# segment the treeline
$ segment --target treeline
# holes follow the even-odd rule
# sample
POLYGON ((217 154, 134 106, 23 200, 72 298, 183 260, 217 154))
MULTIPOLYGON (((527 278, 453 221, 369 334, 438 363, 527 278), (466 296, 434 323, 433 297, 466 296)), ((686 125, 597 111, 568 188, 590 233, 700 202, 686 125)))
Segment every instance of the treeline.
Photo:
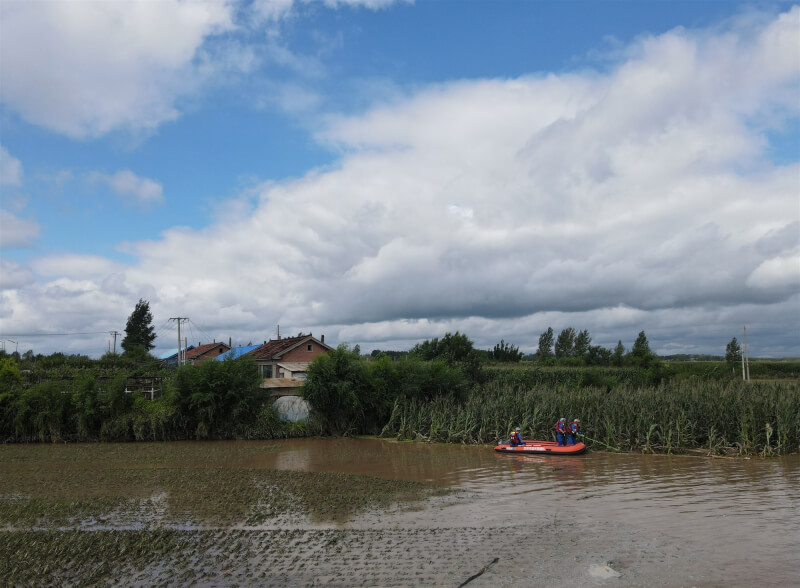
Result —
POLYGON ((627 450, 674 453, 695 449, 722 454, 779 454, 797 451, 800 444, 800 384, 796 381, 798 364, 785 364, 790 380, 774 383, 745 383, 731 375, 724 361, 713 365, 684 364, 690 369, 676 369, 652 356, 643 332, 622 365, 598 365, 581 367, 544 362, 512 368, 485 365, 467 336, 457 333, 421 343, 396 360, 382 353, 368 359, 345 347, 317 359, 309 370, 305 393, 326 432, 337 434, 375 434, 402 439, 465 443, 493 443, 507 436, 512 428, 520 425, 528 438, 551 439, 554 420, 562 416, 581 417, 585 432, 600 442, 627 450))
POLYGON ((101 379, 117 376, 122 370, 130 377, 164 377, 170 373, 159 361, 141 348, 136 348, 130 351, 120 354, 108 352, 96 360, 86 355, 56 352, 49 355, 35 354, 31 349, 22 354, 0 352, 0 359, 10 359, 14 361, 26 385, 34 384, 49 380, 68 380, 84 376, 101 379))
MULTIPOLYGON (((476 360, 503 363, 516 363, 526 360, 542 365, 585 366, 624 366, 649 367, 659 361, 658 357, 650 348, 645 332, 641 331, 629 351, 620 339, 614 349, 592 344, 592 338, 588 330, 579 331, 572 327, 565 328, 556 336, 551 326, 539 336, 537 351, 533 354, 526 355, 519 350, 519 346, 511 344, 503 339, 490 350, 473 349, 470 341, 471 354, 476 360)), ((456 335, 447 334, 441 341, 437 338, 420 343, 407 352, 374 350, 370 356, 374 358, 385 356, 398 359, 415 354, 422 357, 450 337, 461 337, 469 341, 467 337, 456 332, 456 335)), ((459 345, 467 347, 463 341, 459 345)))
MULTIPOLYGON (((358 349, 341 346, 329 354, 320 356, 309 366, 303 394, 314 409, 308 423, 283 423, 271 405, 272 398, 260 388, 258 369, 247 357, 164 370, 138 346, 117 357, 110 353, 99 360, 64 355, 16 357, 0 354, 0 441, 100 441, 270 438, 319 434, 349 435, 364 434, 468 443, 491 443, 506 436, 512 426, 523 426, 527 435, 549 438, 552 421, 561 416, 581 417, 586 432, 604 442, 627 449, 671 452, 706 446, 712 451, 734 450, 741 453, 797 451, 800 417, 799 362, 751 362, 751 377, 793 379, 775 384, 746 384, 732 374, 726 362, 666 363, 651 354, 643 331, 630 352, 621 352, 622 364, 586 364, 579 352, 592 349, 589 333, 571 331, 561 338, 556 362, 556 339, 553 335, 553 357, 534 363, 506 365, 478 349, 467 336, 458 332, 424 341, 396 357, 383 352, 363 358, 358 349), (155 398, 125 389, 132 377, 158 374, 162 394, 155 398)), ((519 350, 503 341, 493 351, 516 355, 519 350)))
POLYGON ((158 441, 192 439, 269 438, 304 435, 316 431, 311 423, 294 425, 282 422, 271 404, 271 400, 259 387, 261 379, 254 363, 246 358, 181 367, 166 380, 160 397, 150 401, 142 392, 126 392, 126 383, 136 370, 117 369, 113 378, 98 378, 88 366, 76 371, 67 380, 50 379, 27 385, 14 358, 0 358, 0 441, 30 442, 93 441, 158 441))
POLYGON ((658 362, 658 357, 650 348, 648 338, 643 330, 639 333, 630 351, 627 351, 621 339, 613 350, 599 345, 592 345, 592 338, 588 330, 577 331, 574 327, 566 327, 556 336, 551 326, 539 336, 538 347, 534 359, 537 363, 549 365, 567 365, 578 366, 582 365, 597 366, 631 366, 647 368, 658 362))
MULTIPOLYGON (((503 363, 517 363, 523 361, 530 361, 541 365, 556 366, 625 366, 648 367, 659 361, 659 357, 650 349, 649 342, 644 331, 640 332, 629 351, 620 339, 614 349, 607 348, 600 345, 592 345, 592 338, 588 330, 577 330, 572 327, 563 328, 557 335, 551 326, 539 336, 536 353, 526 355, 519 350, 519 346, 507 342, 503 339, 490 350, 473 349, 472 354, 481 361, 503 363)), ((440 340, 434 339, 417 345, 408 352, 374 350, 370 356, 374 358, 385 355, 397 359, 425 350, 425 346, 435 346, 440 340)), ((735 352, 741 353, 737 345, 735 352)))

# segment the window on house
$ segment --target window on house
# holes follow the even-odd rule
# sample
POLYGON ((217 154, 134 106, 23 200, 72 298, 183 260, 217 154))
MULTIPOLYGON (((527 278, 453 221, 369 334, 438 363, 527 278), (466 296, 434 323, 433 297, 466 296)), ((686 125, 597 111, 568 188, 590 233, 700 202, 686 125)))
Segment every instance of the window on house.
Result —
POLYGON ((312 344, 308 344, 307 347, 307 351, 311 352, 313 348, 312 344))
POLYGON ((272 378, 272 366, 270 365, 261 365, 260 368, 262 378, 272 378))

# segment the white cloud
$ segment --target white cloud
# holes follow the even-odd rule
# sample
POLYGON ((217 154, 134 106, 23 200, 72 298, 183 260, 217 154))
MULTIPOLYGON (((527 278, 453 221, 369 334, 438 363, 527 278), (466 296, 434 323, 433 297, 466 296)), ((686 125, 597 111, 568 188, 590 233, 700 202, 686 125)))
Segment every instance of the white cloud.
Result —
POLYGON ((372 10, 378 10, 385 9, 395 4, 401 3, 406 4, 413 4, 415 0, 254 0, 250 9, 253 17, 259 22, 273 22, 282 20, 290 16, 299 4, 310 4, 321 3, 330 8, 336 9, 340 7, 359 8, 366 8, 372 10))
POLYGON ((28 267, 24 266, 13 260, 8 258, 0 257, 0 286, 3 290, 10 289, 17 289, 28 285, 34 282, 35 278, 34 274, 28 267))
POLYGON ((280 325, 285 333, 304 330, 385 348, 461 329, 487 349, 502 337, 531 351, 546 326, 588 328, 597 343, 612 345, 620 338, 629 348, 639 331, 645 329, 655 350, 697 345, 720 350, 745 323, 755 334, 750 349, 781 353, 799 353, 795 325, 800 322, 796 273, 800 164, 774 165, 767 157, 768 143, 755 120, 798 117, 798 106, 785 98, 800 81, 800 71, 777 53, 800 40, 796 8, 772 22, 713 35, 681 30, 640 40, 613 71, 466 81, 435 85, 357 116, 334 118, 317 136, 343 151, 338 167, 311 172, 299 180, 264 185, 255 208, 239 207, 205 230, 170 229, 159 240, 129 244, 127 251, 138 260, 128 268, 114 267, 110 283, 85 271, 27 289, 12 315, 26 317, 26 308, 49 308, 56 299, 98 302, 95 313, 122 322, 140 296, 150 301, 156 317, 189 316, 214 337, 259 341, 280 325), (100 295, 108 288, 113 297, 107 305, 100 295))
POLYGON ((294 0, 254 0, 251 6, 251 11, 254 18, 258 21, 278 21, 290 15, 294 4, 294 0))
POLYGON ((746 282, 748 286, 755 288, 772 289, 779 289, 794 293, 800 291, 800 251, 791 255, 787 255, 765 260, 749 275, 746 282))
POLYGON ((319 94, 307 88, 301 86, 295 83, 286 83, 282 84, 268 84, 258 102, 259 107, 265 107, 276 106, 282 111, 292 115, 304 115, 315 110, 321 104, 321 98, 319 94))
MULTIPOLYGON (((230 75, 249 74, 266 63, 286 68, 305 78, 324 77, 326 69, 319 55, 305 55, 295 52, 282 38, 283 29, 303 5, 320 3, 331 9, 344 7, 380 10, 397 3, 410 4, 410 0, 258 0, 248 4, 232 0, 201 2, 177 0, 146 1, 80 0, 42 0, 35 2, 4 2, 0 17, 0 52, 3 56, 3 66, 0 70, 0 101, 26 121, 75 138, 94 138, 119 130, 145 136, 163 123, 179 117, 187 101, 213 81, 219 84, 230 75), (235 30, 251 34, 249 45, 225 35, 235 30)), ((300 95, 295 87, 294 94, 301 99, 294 110, 306 108, 314 98, 308 89, 300 95)), ((286 106, 286 94, 276 101, 286 106)))
POLYGON ((10 154, 4 147, 0 146, 0 185, 20 186, 22 183, 23 171, 21 162, 10 154))
POLYGON ((30 264, 33 270, 38 274, 45 277, 62 276, 79 279, 101 276, 106 276, 113 273, 117 264, 101 256, 80 254, 58 254, 34 259, 30 264))
POLYGON ((5 210, 0 210, 0 248, 25 248, 30 247, 39 236, 40 232, 40 227, 35 221, 23 219, 16 216, 5 210))
POLYGON ((3 56, 3 66, 0 70, 0 99, 28 121, 74 137, 93 137, 118 129, 147 130, 178 116, 176 100, 194 90, 209 72, 197 58, 204 41, 211 36, 232 29, 230 2, 184 2, 176 0, 162 0, 158 2, 66 2, 52 1, 4 3, 0 18, 0 52, 3 56))
POLYGON ((131 199, 134 203, 142 206, 152 204, 162 204, 164 200, 163 195, 163 189, 160 184, 152 180, 138 176, 129 170, 123 170, 112 175, 108 175, 97 172, 90 174, 90 180, 95 181, 102 181, 112 188, 112 190, 120 196, 131 199))
MULTIPOLYGON (((332 8, 338 8, 342 6, 349 7, 362 7, 374 10, 378 10, 385 9, 395 4, 401 3, 408 4, 413 4, 415 0, 321 0, 325 5, 332 8)), ((306 3, 314 0, 304 0, 306 3)))

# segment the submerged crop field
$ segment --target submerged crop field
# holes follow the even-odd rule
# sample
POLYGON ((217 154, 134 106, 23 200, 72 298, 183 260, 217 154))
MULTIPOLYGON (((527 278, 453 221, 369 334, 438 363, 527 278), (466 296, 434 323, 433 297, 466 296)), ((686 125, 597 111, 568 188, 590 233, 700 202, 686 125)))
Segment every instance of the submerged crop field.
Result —
POLYGON ((266 467, 262 458, 277 447, 264 443, 208 443, 21 445, 0 445, 0 585, 75 583, 82 584, 110 581, 125 577, 132 582, 209 580, 224 572, 227 559, 245 557, 254 543, 247 538, 254 533, 273 538, 261 550, 281 550, 294 541, 300 526, 338 524, 359 513, 389 511, 432 496, 448 494, 448 489, 421 483, 340 473, 284 470, 266 467))

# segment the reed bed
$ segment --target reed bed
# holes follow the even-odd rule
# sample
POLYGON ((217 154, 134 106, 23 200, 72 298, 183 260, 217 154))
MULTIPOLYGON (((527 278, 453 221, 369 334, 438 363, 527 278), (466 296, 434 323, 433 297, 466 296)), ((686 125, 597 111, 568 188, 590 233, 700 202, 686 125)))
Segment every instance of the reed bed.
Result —
POLYGON ((556 386, 509 382, 507 378, 500 378, 473 390, 463 405, 444 398, 423 402, 414 400, 395 404, 390 420, 382 432, 382 436, 437 442, 487 444, 506 439, 514 426, 521 426, 525 438, 554 439, 553 425, 559 417, 580 418, 583 433, 599 442, 629 451, 678 453, 703 447, 713 454, 772 455, 797 452, 800 445, 800 382, 761 383, 674 381, 648 387, 623 385, 610 390, 606 387, 579 387, 566 382, 556 386))

